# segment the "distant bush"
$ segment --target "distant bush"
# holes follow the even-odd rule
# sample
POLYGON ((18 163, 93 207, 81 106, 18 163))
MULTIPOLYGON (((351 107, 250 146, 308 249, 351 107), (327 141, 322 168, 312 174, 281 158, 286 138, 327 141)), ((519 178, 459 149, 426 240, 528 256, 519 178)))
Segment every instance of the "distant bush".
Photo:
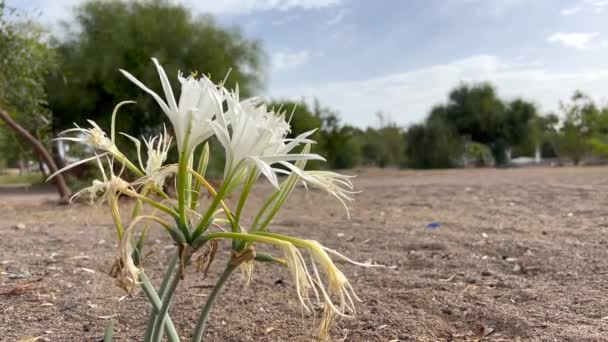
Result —
POLYGON ((491 149, 487 146, 483 144, 479 143, 472 142, 467 144, 465 148, 465 164, 479 167, 488 166, 493 166, 495 162, 493 156, 491 149))
POLYGON ((434 120, 424 125, 415 125, 410 127, 407 133, 407 166, 419 169, 442 168, 448 168, 455 167, 461 164, 464 147, 462 140, 446 123, 440 120, 434 120))

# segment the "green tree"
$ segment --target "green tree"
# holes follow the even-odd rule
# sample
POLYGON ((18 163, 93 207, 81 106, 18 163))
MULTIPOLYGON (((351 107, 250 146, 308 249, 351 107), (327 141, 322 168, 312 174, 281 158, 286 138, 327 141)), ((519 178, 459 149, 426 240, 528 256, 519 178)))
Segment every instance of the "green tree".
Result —
POLYGON ((433 107, 429 115, 430 120, 441 120, 455 130, 464 140, 476 143, 480 143, 490 147, 494 158, 498 165, 508 163, 512 149, 515 146, 526 143, 530 137, 530 128, 534 119, 537 115, 536 107, 532 103, 519 99, 509 102, 502 101, 498 96, 493 86, 487 82, 470 84, 463 83, 451 91, 448 96, 448 103, 433 107))
MULTIPOLYGON (((1 127, 4 137, 1 141, 6 143, 8 134, 19 139, 14 139, 10 145, 3 144, 2 149, 6 155, 11 155, 16 150, 25 150, 18 145, 27 146, 32 156, 38 156, 41 165, 45 163, 52 172, 57 171, 57 167, 48 150, 48 137, 46 133, 49 121, 49 113, 45 106, 47 95, 44 90, 44 78, 48 72, 54 68, 54 54, 47 44, 44 32, 36 23, 20 12, 5 7, 4 1, 0 0, 0 120, 5 126, 1 127)), ((70 192, 63 177, 59 176, 54 181, 62 201, 67 201, 70 192)), ((25 158, 31 155, 22 153, 18 157, 25 158)))
POLYGON ((342 127, 338 114, 326 108, 322 108, 317 100, 315 100, 314 109, 315 116, 321 121, 321 127, 319 139, 319 148, 324 154, 327 160, 327 167, 334 169, 345 169, 354 167, 360 164, 361 160, 361 148, 360 143, 356 136, 361 136, 361 131, 354 127, 346 125, 342 127))
POLYGON ((580 91, 576 91, 571 98, 569 102, 560 102, 560 110, 564 118, 563 123, 558 133, 555 134, 553 139, 559 158, 570 158, 574 164, 578 165, 585 155, 591 152, 593 139, 603 134, 608 131, 608 127, 603 127, 601 123, 603 122, 602 113, 591 99, 580 91))
POLYGON ((449 168, 454 167, 460 164, 464 150, 464 144, 462 139, 454 129, 446 122, 436 117, 431 117, 423 124, 412 125, 408 130, 406 135, 407 139, 407 165, 412 168, 420 169, 441 168, 449 168))
POLYGON ((503 133, 505 141, 508 145, 507 149, 508 159, 510 159, 512 147, 536 144, 537 137, 535 135, 536 118, 538 117, 536 106, 532 103, 521 99, 516 99, 505 104, 505 113, 503 125, 503 133))
POLYGON ((368 127, 362 134, 360 138, 361 142, 361 151, 364 164, 371 165, 375 165, 380 167, 397 166, 405 166, 405 159, 406 141, 403 130, 381 112, 377 112, 376 115, 379 120, 379 129, 368 127))
MULTIPOLYGON (((261 86, 263 66, 265 58, 259 41, 246 39, 237 28, 222 28, 211 16, 193 17, 189 9, 166 0, 153 0, 131 1, 120 0, 102 1, 89 0, 75 9, 75 20, 64 23, 66 37, 56 42, 61 64, 61 69, 50 77, 46 82, 50 108, 54 111, 53 126, 55 132, 71 126, 73 122, 82 123, 87 117, 103 125, 108 126, 107 118, 116 103, 128 99, 138 101, 138 107, 125 108, 121 113, 117 129, 137 135, 160 130, 162 117, 156 114, 158 109, 152 98, 135 87, 118 72, 118 68, 126 69, 157 92, 162 93, 156 71, 151 65, 150 57, 157 57, 169 75, 176 75, 179 69, 186 74, 193 72, 208 74, 216 82, 226 79, 227 86, 231 88, 238 82, 241 96, 248 96, 261 86)), ((174 81, 173 88, 178 90, 178 83, 174 81)))

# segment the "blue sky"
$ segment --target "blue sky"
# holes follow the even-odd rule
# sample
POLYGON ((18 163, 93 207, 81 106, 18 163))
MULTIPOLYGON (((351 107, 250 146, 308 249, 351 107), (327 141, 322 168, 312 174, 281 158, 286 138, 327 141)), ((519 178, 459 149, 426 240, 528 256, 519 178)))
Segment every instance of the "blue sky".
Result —
MULTIPOLYGON (((608 0, 375 0, 173 0, 192 8, 193 13, 213 13, 222 24, 240 26, 246 36, 261 39, 269 58, 268 75, 264 95, 275 98, 305 99, 310 102, 315 96, 324 105, 338 111, 344 121, 361 127, 378 124, 374 112, 381 110, 399 124, 406 125, 422 120, 432 105, 445 100, 447 92, 461 81, 491 81, 504 98, 523 97, 536 102, 543 112, 557 109, 560 99, 567 99, 575 89, 581 89, 604 104, 608 98, 608 0)), ((69 16, 69 9, 80 0, 7 0, 9 6, 42 10, 41 19, 49 24, 69 16)))

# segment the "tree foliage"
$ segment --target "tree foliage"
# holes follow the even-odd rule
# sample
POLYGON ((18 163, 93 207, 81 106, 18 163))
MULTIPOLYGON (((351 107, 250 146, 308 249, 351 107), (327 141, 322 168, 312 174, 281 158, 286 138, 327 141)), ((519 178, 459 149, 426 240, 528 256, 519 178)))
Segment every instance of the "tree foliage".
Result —
POLYGON ((461 137, 462 142, 483 144, 489 147, 497 164, 507 164, 508 156, 513 147, 526 143, 532 136, 534 121, 538 116, 536 106, 532 103, 519 98, 512 101, 504 101, 499 98, 493 86, 486 82, 470 84, 463 83, 449 93, 447 103, 438 105, 432 108, 427 121, 435 123, 441 122, 451 128, 451 134, 461 137))
MULTIPOLYGON (((53 52, 44 42, 43 38, 45 33, 39 25, 25 14, 14 9, 5 7, 4 1, 0 1, 0 107, 5 109, 18 123, 27 129, 33 131, 38 138, 46 138, 49 120, 49 113, 45 106, 47 97, 44 88, 44 77, 55 65, 55 60, 53 52)), ((24 145, 24 141, 3 125, 1 124, 0 150, 6 163, 13 165, 19 160, 33 157, 31 151, 24 145)))
MULTIPOLYGON (((24 13, 5 6, 3 1, 0 1, 0 106, 19 124, 48 146, 50 113, 46 107, 47 97, 44 87, 45 75, 56 68, 56 60, 54 52, 46 42, 46 32, 31 18, 24 13)), ((12 165, 18 160, 33 158, 34 156, 23 139, 0 123, 0 150, 5 163, 12 165)))
POLYGON ((564 118, 562 126, 553 136, 553 141, 558 155, 562 158, 569 158, 576 165, 588 154, 593 152, 600 155, 604 155, 608 141, 608 106, 600 108, 586 95, 579 91, 575 91, 569 102, 564 102, 560 103, 560 110, 564 118))
MULTIPOLYGON (((48 143, 45 147, 45 130, 49 125, 48 112, 45 107, 46 95, 43 85, 44 77, 54 66, 53 54, 43 38, 43 31, 31 21, 15 11, 11 11, 14 17, 8 19, 4 2, 0 1, 0 122, 4 125, 0 134, 13 136, 12 140, 4 138, 0 140, 2 150, 5 158, 15 155, 15 151, 31 151, 31 154, 17 154, 17 158, 22 160, 34 156, 38 158, 42 172, 45 164, 51 172, 57 171, 57 167, 48 150, 48 143), (28 149, 19 147, 28 145, 28 149)), ((62 202, 67 202, 70 192, 63 177, 58 175, 54 181, 62 202)))
MULTIPOLYGON (((54 116, 53 124, 56 131, 69 127, 74 122, 82 123, 87 117, 103 124, 116 103, 130 98, 138 102, 137 110, 126 107, 120 117, 118 129, 135 134, 158 130, 162 127, 157 106, 149 96, 135 87, 118 72, 118 68, 127 69, 145 84, 153 85, 152 89, 162 94, 156 72, 151 65, 150 57, 157 57, 169 75, 176 75, 180 69, 185 75, 192 72, 208 74, 216 83, 226 78, 227 87, 233 87, 238 82, 242 96, 248 96, 261 86, 264 57, 259 41, 246 39, 237 28, 222 28, 211 16, 193 17, 187 8, 165 0, 126 1, 122 0, 99 1, 89 0, 75 9, 75 20, 63 23, 67 36, 56 43, 61 63, 61 70, 48 78, 47 87, 54 116)), ((174 90, 179 84, 173 83, 174 90)))

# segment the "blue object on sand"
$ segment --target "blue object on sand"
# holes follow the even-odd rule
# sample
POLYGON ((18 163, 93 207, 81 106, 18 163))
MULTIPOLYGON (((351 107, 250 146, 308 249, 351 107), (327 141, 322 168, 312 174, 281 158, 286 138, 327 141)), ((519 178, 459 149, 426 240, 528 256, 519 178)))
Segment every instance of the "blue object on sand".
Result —
POLYGON ((429 223, 426 227, 429 229, 435 229, 440 227, 441 225, 441 223, 437 221, 436 221, 429 223))

